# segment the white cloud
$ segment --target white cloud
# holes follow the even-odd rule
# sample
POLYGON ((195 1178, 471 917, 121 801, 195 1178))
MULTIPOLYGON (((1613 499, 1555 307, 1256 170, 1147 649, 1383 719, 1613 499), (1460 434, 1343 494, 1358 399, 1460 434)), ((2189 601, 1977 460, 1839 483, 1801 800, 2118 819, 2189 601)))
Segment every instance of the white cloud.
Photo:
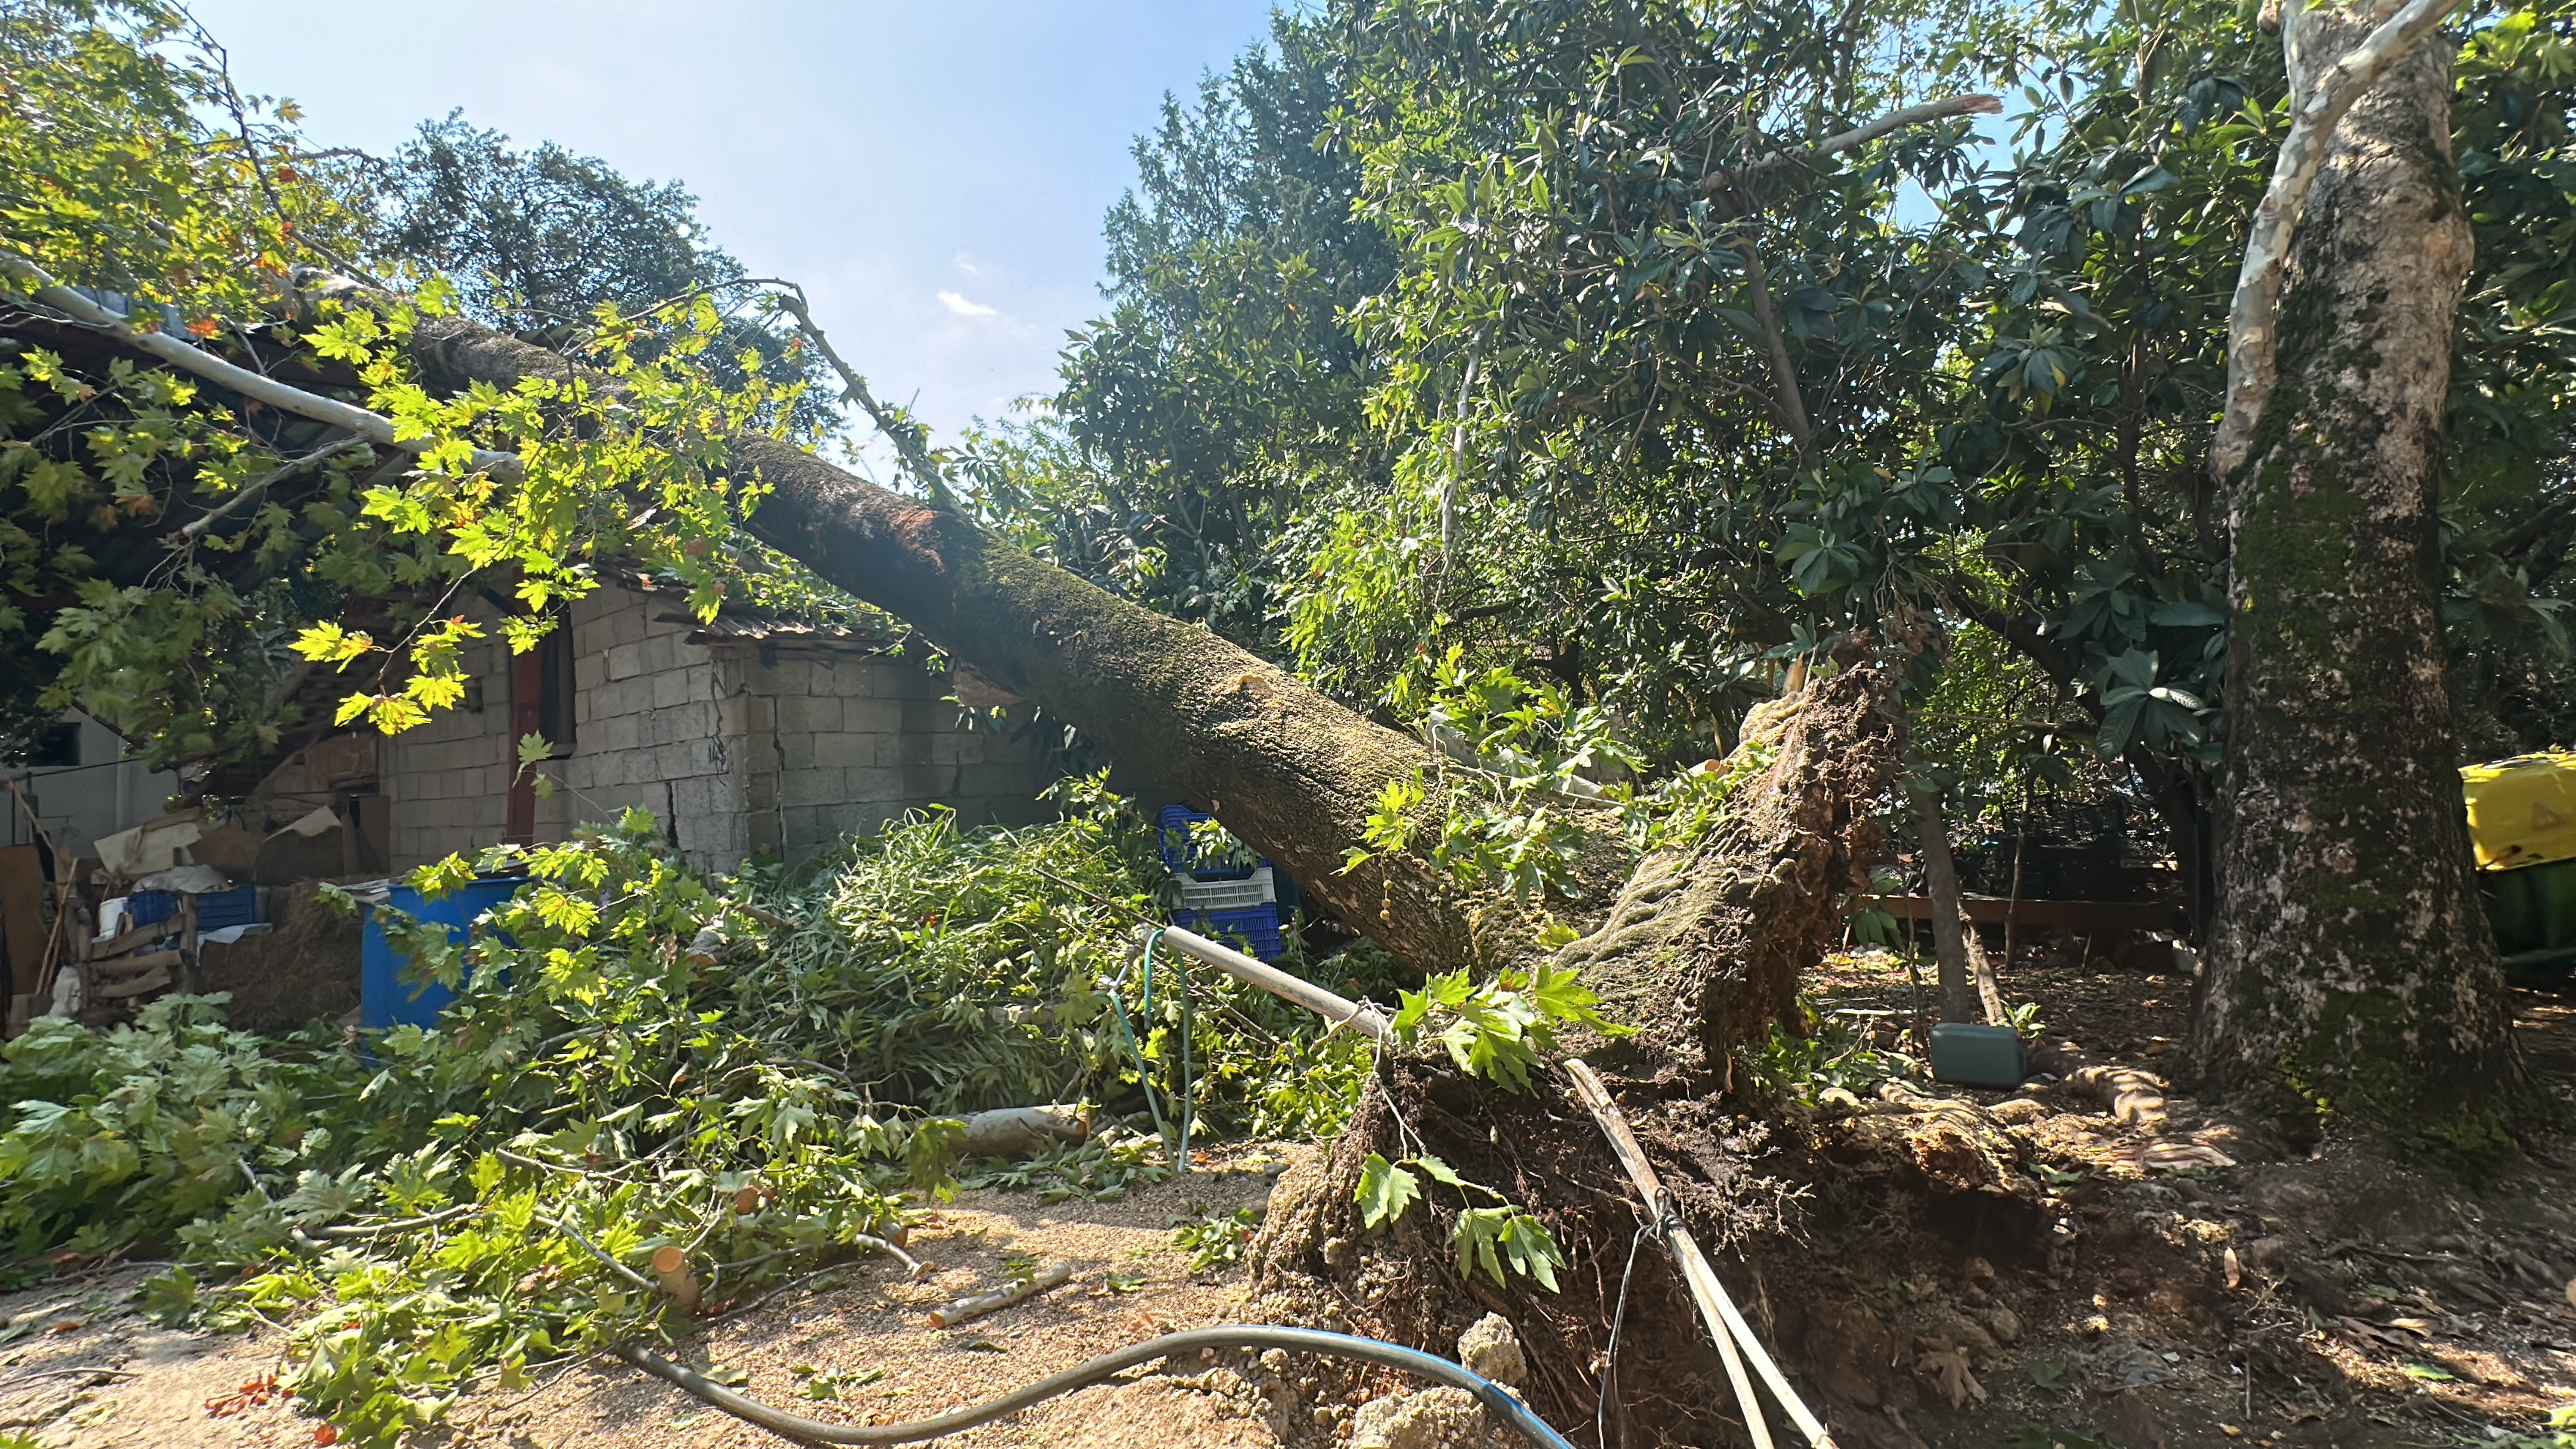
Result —
POLYGON ((959 316, 979 319, 999 316, 997 308, 975 302, 952 290, 941 290, 936 294, 939 301, 951 312, 959 316))
POLYGON ((971 275, 980 275, 980 268, 973 263, 966 252, 959 251, 953 259, 953 265, 971 275))

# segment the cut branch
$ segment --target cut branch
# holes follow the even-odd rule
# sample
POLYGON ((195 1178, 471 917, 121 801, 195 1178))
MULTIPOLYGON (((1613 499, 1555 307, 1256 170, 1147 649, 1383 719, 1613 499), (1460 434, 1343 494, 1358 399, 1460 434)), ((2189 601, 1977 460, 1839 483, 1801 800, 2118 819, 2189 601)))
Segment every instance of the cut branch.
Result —
MULTIPOLYGON (((2321 162, 2343 115, 2391 64, 2422 42, 2457 4, 2457 0, 2411 0, 2303 90, 2265 193, 2258 205, 2231 305, 2227 343, 2228 375, 2224 413, 2209 455, 2212 477, 2224 484, 2243 466, 2277 379, 2279 308, 2285 264, 2321 162)), ((2286 58, 2294 79, 2300 72, 2297 17, 2306 0, 2290 0, 2281 27, 2286 58)))

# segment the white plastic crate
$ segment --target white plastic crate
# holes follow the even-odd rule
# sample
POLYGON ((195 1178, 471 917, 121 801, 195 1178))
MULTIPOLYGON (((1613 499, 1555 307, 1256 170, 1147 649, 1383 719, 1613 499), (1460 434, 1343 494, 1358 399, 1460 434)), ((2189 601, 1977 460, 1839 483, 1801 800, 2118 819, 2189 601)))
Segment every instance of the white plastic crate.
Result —
POLYGON ((1181 884, 1181 904, 1184 909, 1200 911, 1238 910, 1278 900, 1273 867, 1256 867, 1248 878, 1237 880, 1198 881, 1184 879, 1181 884))

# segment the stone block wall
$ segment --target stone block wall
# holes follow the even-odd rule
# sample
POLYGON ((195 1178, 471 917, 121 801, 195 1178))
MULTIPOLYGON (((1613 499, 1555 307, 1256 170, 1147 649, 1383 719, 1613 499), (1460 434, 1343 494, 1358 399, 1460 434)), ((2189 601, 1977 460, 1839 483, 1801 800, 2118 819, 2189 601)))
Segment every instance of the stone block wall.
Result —
POLYGON ((747 836, 746 786, 739 727, 729 727, 728 690, 708 649, 688 641, 689 626, 658 617, 682 612, 674 597, 611 587, 596 590, 573 605, 575 731, 571 756, 552 766, 582 821, 608 821, 634 806, 650 811, 690 859, 705 868, 728 869, 758 847, 747 836))
MULTIPOLYGON (((511 731, 511 657, 497 627, 497 612, 478 600, 467 614, 486 627, 487 638, 465 644, 459 655, 476 684, 464 705, 434 713, 425 724, 382 741, 379 791, 388 801, 390 868, 401 871, 457 853, 470 856, 502 839, 507 823, 507 791, 515 766, 515 744, 511 731)), ((561 793, 537 803, 537 836, 541 841, 566 839, 573 817, 573 802, 561 793)))
MULTIPOLYGON (((538 805, 538 839, 565 839, 574 821, 607 821, 631 806, 649 810, 694 864, 721 871, 758 852, 776 849, 792 863, 920 807, 937 804, 957 810, 961 827, 1036 821, 1052 812, 1035 796, 1051 778, 1038 750, 962 721, 943 681, 911 662, 853 640, 693 636, 678 594, 602 587, 571 607, 574 731, 569 755, 547 766, 559 789, 538 805)), ((482 711, 453 710, 387 744, 384 792, 393 798, 392 865, 402 870, 456 851, 470 853, 503 837, 512 760, 507 647, 495 638, 469 652, 469 666, 483 677, 482 711)))
POLYGON ((961 721, 959 707, 943 701, 947 686, 912 661, 855 648, 780 647, 728 640, 715 648, 732 693, 746 702, 748 837, 754 850, 776 848, 792 863, 924 806, 939 804, 957 811, 961 827, 1030 823, 1051 813, 1035 796, 1052 779, 1037 751, 961 721))

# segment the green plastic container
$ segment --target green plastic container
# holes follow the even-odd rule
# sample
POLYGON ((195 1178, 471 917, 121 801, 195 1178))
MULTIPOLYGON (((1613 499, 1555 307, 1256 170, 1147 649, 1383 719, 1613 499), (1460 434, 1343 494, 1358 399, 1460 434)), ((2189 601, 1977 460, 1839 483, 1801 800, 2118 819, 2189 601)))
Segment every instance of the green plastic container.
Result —
POLYGON ((2011 1027, 1942 1022, 1931 1027, 1929 1061, 1932 1077, 1946 1083, 1997 1088, 2017 1087, 2027 1075, 2022 1039, 2011 1027))
POLYGON ((2528 986, 2553 986, 2567 984, 2576 968, 2576 858, 2508 869, 2480 871, 2479 878, 2502 964, 2510 980, 2528 986))

